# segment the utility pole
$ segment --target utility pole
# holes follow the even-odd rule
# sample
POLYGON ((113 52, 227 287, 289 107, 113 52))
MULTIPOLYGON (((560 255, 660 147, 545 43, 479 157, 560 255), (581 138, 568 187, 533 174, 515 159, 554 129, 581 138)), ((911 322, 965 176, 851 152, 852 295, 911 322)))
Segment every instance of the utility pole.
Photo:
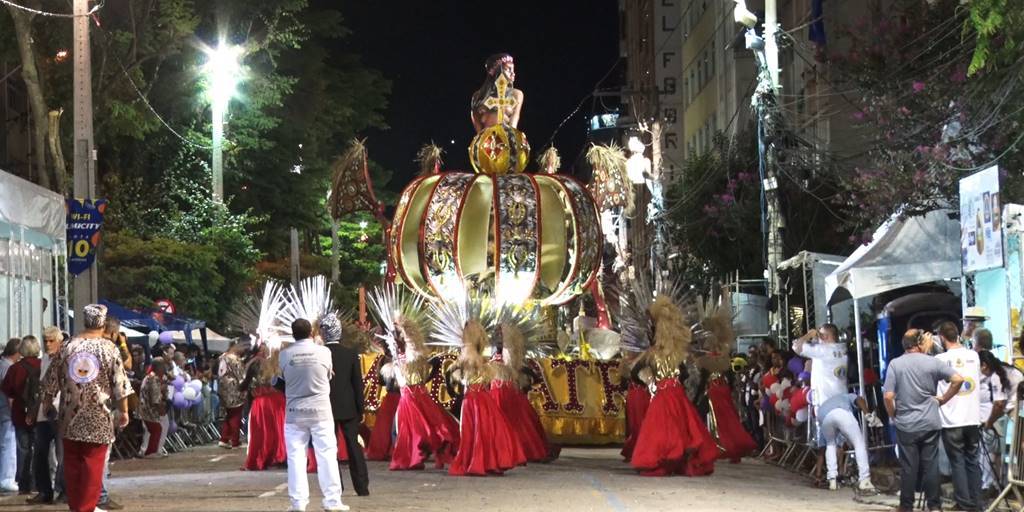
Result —
MULTIPOLYGON (((76 198, 95 199, 96 195, 93 135, 93 119, 91 81, 91 54, 89 28, 89 0, 74 0, 73 9, 73 39, 74 139, 73 185, 73 193, 76 198)), ((76 276, 74 280, 73 307, 76 319, 82 318, 79 314, 85 306, 98 301, 98 280, 96 262, 91 267, 76 276)), ((80 330, 83 325, 79 322, 77 326, 80 330)))
POLYGON ((300 270, 299 239, 297 229, 293 227, 290 231, 290 274, 292 285, 297 289, 300 277, 300 270))
POLYGON ((785 221, 780 208, 778 182, 776 170, 777 164, 775 149, 777 130, 773 111, 780 88, 779 77, 779 60, 777 38, 779 27, 777 21, 777 0, 765 0, 764 44, 766 73, 761 76, 769 81, 758 104, 758 111, 762 128, 762 139, 760 143, 763 154, 765 169, 763 185, 766 199, 767 255, 768 296, 776 298, 775 307, 770 315, 771 332, 780 337, 787 331, 784 322, 785 315, 782 310, 781 291, 781 281, 778 275, 778 267, 783 259, 783 246, 782 233, 785 228, 785 221))

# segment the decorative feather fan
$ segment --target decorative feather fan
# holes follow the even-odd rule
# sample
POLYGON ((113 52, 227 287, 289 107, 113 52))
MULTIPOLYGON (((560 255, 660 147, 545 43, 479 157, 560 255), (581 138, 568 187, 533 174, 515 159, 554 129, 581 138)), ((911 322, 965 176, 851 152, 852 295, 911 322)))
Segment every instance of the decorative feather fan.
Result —
POLYGON ((371 311, 378 321, 383 333, 376 335, 383 340, 394 357, 400 354, 397 344, 400 329, 404 330, 408 340, 414 343, 418 343, 427 326, 427 320, 423 306, 423 300, 420 296, 407 292, 402 288, 392 283, 388 283, 372 290, 368 295, 368 301, 371 311))
POLYGON ((430 344, 443 347, 461 348, 463 344, 463 337, 466 325, 470 320, 476 320, 487 329, 494 325, 493 320, 485 318, 483 300, 479 298, 461 297, 451 301, 431 303, 429 314, 434 326, 430 344))
POLYGON ((332 218, 337 219, 352 213, 362 211, 378 212, 379 204, 374 194, 368 168, 368 158, 367 151, 362 141, 353 139, 345 153, 332 164, 332 186, 329 201, 329 207, 332 218))
POLYGON ((619 319, 621 334, 621 349, 626 352, 644 352, 651 346, 651 337, 653 329, 648 311, 657 296, 662 295, 667 297, 675 304, 683 309, 685 304, 692 303, 692 295, 687 287, 678 281, 663 281, 658 290, 654 290, 646 276, 640 273, 633 282, 632 293, 619 291, 620 311, 619 319))
POLYGON ((228 315, 228 324, 248 334, 257 340, 267 344, 273 350, 280 349, 278 314, 285 305, 285 295, 286 289, 279 283, 269 279, 264 285, 262 295, 249 294, 240 301, 228 315))

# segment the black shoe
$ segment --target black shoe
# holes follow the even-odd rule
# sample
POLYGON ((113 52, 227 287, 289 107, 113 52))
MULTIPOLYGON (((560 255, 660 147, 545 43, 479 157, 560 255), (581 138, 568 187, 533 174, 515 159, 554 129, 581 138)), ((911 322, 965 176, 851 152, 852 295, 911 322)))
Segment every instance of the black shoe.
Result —
POLYGON ((362 491, 357 491, 357 495, 360 496, 369 496, 370 493, 369 490, 360 490, 362 491))
POLYGON ((58 493, 52 502, 56 503, 60 503, 65 504, 67 503, 67 497, 65 493, 58 493))
POLYGON ((32 497, 27 499, 25 503, 32 504, 51 504, 55 502, 53 496, 50 496, 39 493, 32 497))

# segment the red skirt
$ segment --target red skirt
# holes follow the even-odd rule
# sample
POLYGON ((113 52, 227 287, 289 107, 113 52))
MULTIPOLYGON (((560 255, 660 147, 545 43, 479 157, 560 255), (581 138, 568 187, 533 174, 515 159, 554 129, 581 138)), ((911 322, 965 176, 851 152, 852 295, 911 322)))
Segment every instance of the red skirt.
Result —
POLYGON ((518 438, 527 461, 532 462, 546 462, 558 457, 558 448, 550 445, 546 439, 546 434, 536 412, 525 395, 512 383, 501 381, 493 381, 490 393, 501 409, 514 433, 518 438))
POLYGON ((463 400, 461 416, 461 441, 458 452, 450 467, 449 474, 455 476, 500 474, 527 461, 517 437, 501 409, 484 385, 470 385, 467 390, 463 400))
POLYGON ((271 466, 286 463, 287 457, 284 439, 285 397, 283 393, 272 388, 260 388, 256 392, 251 405, 248 426, 248 445, 246 458, 243 469, 253 471, 264 470, 271 466))
POLYGON ((652 399, 641 427, 630 464, 646 476, 661 476, 673 474, 692 476, 710 475, 714 469, 714 462, 718 456, 718 448, 696 410, 685 394, 682 386, 676 378, 668 378, 658 382, 658 389, 652 399))
POLYGON ((365 453, 368 460, 384 461, 390 458, 392 450, 392 430, 394 426, 394 421, 399 402, 400 393, 387 393, 383 398, 376 412, 375 423, 365 453))
POLYGON ((403 387, 396 411, 397 423, 397 436, 394 442, 390 466, 390 470, 422 469, 425 461, 430 454, 434 454, 436 466, 442 468, 453 459, 460 443, 458 422, 431 398, 425 386, 421 385, 403 387))
POLYGON ((725 451, 719 455, 720 458, 729 459, 734 463, 738 463, 741 457, 749 455, 758 447, 750 435, 743 427, 733 403, 731 391, 727 384, 717 379, 710 383, 707 391, 709 400, 712 405, 714 411, 720 445, 725 451))
POLYGON ((646 386, 634 383, 630 383, 628 389, 625 402, 626 412, 627 436, 621 454, 627 462, 631 459, 643 421, 651 402, 651 396, 650 392, 646 386))

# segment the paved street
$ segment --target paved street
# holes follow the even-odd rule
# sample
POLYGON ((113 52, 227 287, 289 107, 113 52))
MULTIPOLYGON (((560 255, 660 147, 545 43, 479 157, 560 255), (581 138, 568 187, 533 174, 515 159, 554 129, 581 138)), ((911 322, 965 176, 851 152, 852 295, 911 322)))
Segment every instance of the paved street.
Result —
MULTIPOLYGON (((691 511, 882 511, 888 507, 854 503, 851 490, 832 492, 813 489, 801 478, 780 469, 747 459, 740 466, 720 462, 713 476, 704 478, 645 478, 637 476, 618 457, 617 450, 605 448, 577 448, 564 450, 562 458, 552 464, 519 468, 500 478, 454 478, 434 469, 417 472, 389 472, 385 463, 371 463, 371 497, 355 497, 347 487, 344 502, 359 511, 433 510, 440 511, 600 511, 629 512, 682 510, 691 511)), ((112 493, 130 511, 200 511, 287 510, 286 474, 283 469, 261 472, 238 471, 244 455, 242 451, 224 451, 214 447, 204 447, 187 454, 177 454, 161 460, 132 460, 113 464, 112 493)), ((0 498, 0 512, 30 510, 63 510, 59 506, 31 507, 23 505, 24 497, 10 496, 0 498)), ((312 502, 308 510, 319 510, 318 498, 312 502)), ((316 496, 316 477, 311 477, 311 488, 316 496)), ((349 478, 343 467, 343 479, 349 478)))

